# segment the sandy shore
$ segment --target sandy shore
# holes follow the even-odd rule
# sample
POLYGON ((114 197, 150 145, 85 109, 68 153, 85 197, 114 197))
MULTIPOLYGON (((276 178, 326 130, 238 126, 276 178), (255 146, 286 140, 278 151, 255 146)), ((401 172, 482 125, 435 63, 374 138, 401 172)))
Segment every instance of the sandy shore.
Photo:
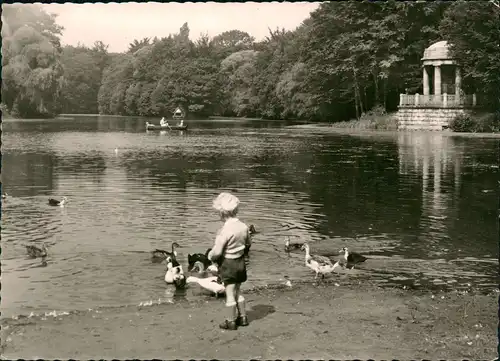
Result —
POLYGON ((250 325, 234 331, 221 331, 217 325, 222 319, 223 300, 208 297, 202 300, 150 306, 103 310, 99 313, 89 312, 42 320, 24 318, 7 322, 2 328, 2 358, 7 359, 69 359, 128 359, 132 358, 145 359, 157 358, 164 359, 319 359, 370 359, 493 359, 497 357, 498 294, 482 295, 476 294, 436 293, 396 289, 382 289, 372 286, 350 284, 337 286, 331 281, 321 285, 294 285, 289 289, 265 289, 247 295, 250 325))

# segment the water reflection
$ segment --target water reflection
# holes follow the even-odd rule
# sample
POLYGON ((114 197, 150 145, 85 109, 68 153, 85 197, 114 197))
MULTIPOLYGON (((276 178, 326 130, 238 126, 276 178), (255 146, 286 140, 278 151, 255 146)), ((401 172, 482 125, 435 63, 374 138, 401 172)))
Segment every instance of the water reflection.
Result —
POLYGON ((496 172, 494 166, 497 141, 486 140, 465 141, 461 139, 438 133, 398 133, 399 173, 404 176, 410 176, 411 181, 420 183, 421 209, 417 247, 427 251, 430 257, 450 259, 459 256, 465 256, 476 253, 479 248, 487 255, 493 254, 496 244, 492 242, 491 236, 483 237, 478 234, 472 239, 467 239, 465 235, 469 232, 459 233, 457 228, 463 228, 472 221, 480 223, 491 230, 495 222, 491 215, 496 206, 493 191, 490 197, 484 197, 481 193, 481 189, 469 182, 464 183, 462 178, 467 177, 471 167, 476 173, 481 169, 487 173, 496 172), (472 220, 469 215, 463 215, 464 207, 478 207, 478 215, 472 220), (473 191, 474 196, 463 194, 473 191), (476 157, 481 158, 481 162, 477 161, 476 157), (473 162, 469 161, 474 158, 473 162))

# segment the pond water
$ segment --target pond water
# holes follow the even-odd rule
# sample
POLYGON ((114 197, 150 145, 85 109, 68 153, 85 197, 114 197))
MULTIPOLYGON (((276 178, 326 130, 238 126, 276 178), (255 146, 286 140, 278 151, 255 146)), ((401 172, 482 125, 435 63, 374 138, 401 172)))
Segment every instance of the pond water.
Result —
MULTIPOLYGON (((118 307, 168 297, 164 280, 165 265, 152 263, 149 252, 156 248, 169 249, 173 241, 180 243, 179 258, 187 270, 187 253, 202 252, 212 245, 215 233, 221 224, 211 206, 212 199, 223 190, 235 192, 242 202, 240 219, 257 228, 249 262, 249 279, 244 288, 282 282, 286 276, 293 280, 313 280, 314 274, 305 266, 303 253, 285 254, 282 247, 286 236, 293 241, 310 242, 312 253, 335 254, 344 246, 370 257, 366 263, 349 273, 328 277, 355 277, 362 281, 367 278, 384 285, 408 284, 423 287, 494 289, 498 286, 498 139, 478 139, 447 136, 440 133, 392 133, 368 136, 325 133, 290 127, 283 123, 260 121, 189 121, 189 132, 145 132, 145 119, 137 117, 67 116, 55 119, 3 121, 2 170, 3 191, 11 196, 2 202, 2 317, 33 312, 81 310, 100 307, 118 307), (26 256, 25 245, 43 243, 49 248, 47 265, 26 256), (48 206, 47 198, 67 196, 70 202, 63 208, 48 206)), ((188 287, 187 297, 206 297, 197 287, 188 287)))

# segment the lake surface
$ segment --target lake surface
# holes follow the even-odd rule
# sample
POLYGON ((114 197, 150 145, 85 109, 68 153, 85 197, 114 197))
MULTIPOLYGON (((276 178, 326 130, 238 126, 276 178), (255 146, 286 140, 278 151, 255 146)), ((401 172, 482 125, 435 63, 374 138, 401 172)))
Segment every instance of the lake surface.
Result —
MULTIPOLYGON (((492 289, 498 287, 498 174, 499 140, 451 137, 438 133, 391 133, 369 136, 325 133, 289 127, 282 123, 259 121, 189 121, 189 132, 145 132, 145 119, 137 117, 65 116, 57 119, 3 121, 2 168, 3 191, 11 196, 2 203, 2 317, 33 312, 84 310, 101 307, 116 307, 172 298, 172 291, 164 282, 165 265, 151 262, 150 251, 156 248, 168 249, 174 240, 183 246, 177 250, 186 271, 188 253, 201 252, 212 245, 215 234, 221 224, 211 206, 213 198, 221 191, 233 191, 241 200, 240 220, 257 227, 249 263, 249 279, 244 288, 283 282, 284 278, 312 281, 315 274, 305 267, 303 253, 285 254, 282 247, 286 236, 293 241, 310 242, 312 253, 337 254, 344 245, 371 258, 365 264, 347 274, 330 275, 341 283, 345 277, 371 280, 389 286, 406 284, 418 287, 440 287, 460 289, 492 289), (46 266, 26 255, 25 244, 47 244, 49 254, 46 266), (48 206, 47 198, 67 196, 70 202, 64 208, 48 206)), ((207 297, 196 285, 187 288, 186 297, 207 297)))

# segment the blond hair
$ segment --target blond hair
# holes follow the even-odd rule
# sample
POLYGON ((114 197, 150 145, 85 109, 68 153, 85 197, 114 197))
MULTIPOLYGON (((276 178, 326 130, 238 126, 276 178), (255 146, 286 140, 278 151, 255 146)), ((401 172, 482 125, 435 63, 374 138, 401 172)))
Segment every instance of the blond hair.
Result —
POLYGON ((239 207, 240 202, 238 198, 230 193, 226 192, 222 192, 214 199, 213 204, 213 208, 219 211, 223 216, 228 217, 233 217, 237 214, 239 207))

